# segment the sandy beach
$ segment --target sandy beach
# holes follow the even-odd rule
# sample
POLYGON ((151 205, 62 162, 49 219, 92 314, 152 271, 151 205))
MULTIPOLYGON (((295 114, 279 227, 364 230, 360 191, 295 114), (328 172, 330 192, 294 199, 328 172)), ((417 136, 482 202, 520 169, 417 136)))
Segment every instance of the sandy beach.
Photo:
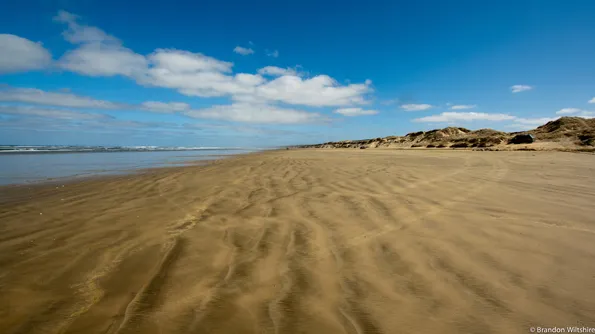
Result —
POLYGON ((0 333, 276 333, 528 333, 531 327, 595 326, 595 155, 556 152, 481 152, 446 150, 345 150, 303 149, 249 154, 197 166, 164 168, 138 175, 116 176, 61 184, 0 188, 0 333))

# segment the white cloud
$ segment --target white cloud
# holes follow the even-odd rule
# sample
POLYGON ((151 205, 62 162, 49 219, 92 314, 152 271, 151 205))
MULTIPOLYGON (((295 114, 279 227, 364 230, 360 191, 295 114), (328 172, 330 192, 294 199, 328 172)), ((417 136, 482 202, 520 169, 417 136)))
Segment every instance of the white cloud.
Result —
POLYGON ((476 105, 451 105, 450 108, 452 110, 459 110, 472 109, 476 107, 476 105))
POLYGON ((191 109, 190 104, 179 102, 170 102, 148 101, 144 102, 139 105, 133 105, 93 99, 89 97, 76 95, 69 92, 49 92, 32 88, 14 88, 0 89, 0 102, 14 102, 52 106, 75 108, 115 109, 120 109, 143 110, 154 112, 167 113, 186 111, 191 109))
POLYGON ((303 79, 290 70, 285 70, 272 66, 261 69, 261 73, 286 75, 268 82, 259 74, 240 73, 233 75, 226 73, 231 72, 232 63, 222 61, 197 53, 191 53, 186 51, 158 49, 146 58, 120 46, 112 46, 104 48, 100 45, 89 44, 68 53, 61 61, 63 67, 76 72, 93 76, 103 76, 122 75, 130 77, 142 84, 175 89, 184 95, 207 97, 233 95, 253 95, 260 99, 312 106, 337 106, 364 102, 363 94, 371 91, 370 83, 341 86, 332 78, 322 75, 307 79, 303 79))
POLYGON ((556 114, 561 115, 570 115, 578 117, 588 118, 593 117, 595 116, 595 111, 590 111, 577 108, 564 108, 556 112, 556 114))
POLYGON ((57 15, 52 18, 56 22, 65 23, 76 22, 76 21, 79 17, 79 16, 63 10, 59 10, 57 15))
POLYGON ((356 116, 369 115, 373 115, 378 114, 378 111, 374 110, 365 110, 361 108, 342 108, 334 110, 336 111, 333 112, 336 113, 346 116, 356 116))
POLYGON ((58 62, 58 66, 67 70, 90 76, 110 76, 121 75, 130 77, 141 76, 146 72, 148 64, 147 59, 143 56, 135 53, 131 50, 122 46, 121 42, 116 38, 102 31, 101 29, 78 24, 78 16, 61 10, 55 18, 54 16, 54 21, 67 24, 68 28, 63 34, 64 38, 68 41, 74 44, 81 44, 78 48, 69 51, 64 54, 58 62))
POLYGON ((555 113, 559 115, 569 114, 573 114, 581 112, 583 110, 576 108, 564 108, 560 110, 555 113))
POLYGON ((173 49, 158 49, 148 57, 153 68, 167 70, 173 73, 215 72, 220 72, 227 73, 232 71, 233 63, 219 60, 202 54, 173 49))
POLYGON ((326 75, 320 75, 307 79, 303 79, 297 76, 291 76, 287 75, 275 79, 257 87, 255 91, 255 95, 261 98, 272 101, 277 101, 292 104, 314 106, 339 106, 365 103, 364 94, 372 91, 371 85, 371 81, 367 80, 364 84, 352 84, 345 86, 341 86, 332 78, 326 75))
POLYGON ((426 110, 432 108, 432 105, 428 104, 405 104, 400 107, 406 111, 421 111, 426 110))
MULTIPOLYGON (((489 121, 493 122, 512 121, 511 124, 506 125, 506 127, 525 130, 534 128, 540 126, 556 119, 556 118, 547 117, 537 118, 527 118, 519 117, 507 114, 480 113, 474 112, 444 112, 438 115, 435 115, 414 119, 413 122, 444 123, 454 123, 478 121, 489 121)), ((582 118, 587 116, 578 116, 582 118)))
POLYGON ((558 118, 515 118, 511 124, 506 125, 506 127, 518 130, 530 130, 554 120, 558 118))
POLYGON ((80 17, 74 14, 62 10, 61 9, 55 17, 53 21, 68 24, 68 29, 62 33, 64 38, 71 43, 75 44, 88 43, 111 43, 120 44, 120 41, 116 38, 95 27, 81 25, 77 22, 80 17))
POLYGON ((250 48, 245 48, 240 46, 236 46, 233 51, 241 55, 247 55, 254 54, 254 50, 250 48))
POLYGON ((40 44, 18 36, 9 34, 0 34, 0 74, 7 73, 11 73, 42 69, 50 65, 52 60, 51 54, 40 44))
POLYGON ((268 56, 275 58, 278 58, 279 56, 279 52, 278 50, 270 51, 266 50, 267 57, 268 56))
POLYGON ((169 113, 185 111, 190 110, 190 105, 186 103, 176 102, 169 102, 167 103, 155 101, 142 102, 141 107, 146 110, 156 112, 169 113))
POLYGON ((110 76, 121 75, 131 77, 142 77, 147 70, 147 61, 145 57, 135 53, 131 50, 120 45, 107 45, 99 43, 85 44, 78 48, 67 52, 58 62, 58 66, 64 69, 81 74, 91 76, 110 76))
POLYGON ((309 123, 323 120, 320 114, 297 110, 281 108, 275 106, 263 104, 234 103, 229 105, 219 105, 208 108, 188 111, 185 115, 196 118, 202 118, 231 121, 253 123, 266 123, 289 124, 309 123))
POLYGON ((253 94, 240 94, 236 95, 233 95, 231 99, 235 102, 250 103, 259 103, 257 104, 270 103, 265 98, 259 97, 253 94))
POLYGON ((185 51, 168 49, 158 49, 148 57, 151 65, 144 76, 134 77, 139 83, 174 89, 185 95, 207 97, 241 94, 249 94, 253 92, 255 86, 266 81, 259 75, 241 73, 234 75, 230 74, 233 63, 218 60, 199 53, 193 53, 185 51))
POLYGON ((557 118, 551 118, 545 117, 543 118, 515 118, 514 121, 515 123, 534 127, 542 125, 547 123, 548 122, 555 120, 557 118))
POLYGON ((48 118, 72 120, 87 120, 106 119, 111 117, 106 115, 93 113, 86 113, 74 111, 48 108, 41 108, 29 106, 10 106, 0 105, 0 114, 4 114, 24 116, 32 116, 48 118))
POLYGON ((585 118, 591 118, 595 117, 595 111, 593 111, 581 110, 581 112, 573 116, 585 118))
POLYGON ((149 71, 149 75, 141 82, 155 86, 176 89, 182 94, 190 96, 212 97, 219 96, 245 94, 253 94, 255 90, 255 86, 265 81, 260 75, 256 75, 241 73, 232 76, 217 72, 205 72, 201 71, 191 72, 174 72, 160 68, 153 68, 149 71))
POLYGON ((465 122, 482 120, 480 121, 497 121, 512 120, 517 118, 511 115, 505 114, 492 114, 488 113, 466 112, 444 112, 438 115, 433 115, 415 119, 412 121, 417 122, 428 122, 445 123, 461 121, 465 122))
POLYGON ((122 105, 102 100, 98 100, 84 96, 80 96, 70 93, 47 92, 42 90, 30 88, 12 88, 10 89, 0 90, 0 101, 9 102, 17 102, 53 106, 80 108, 89 108, 114 109, 122 105))
MULTIPOLYGON (((59 62, 61 67, 79 73, 92 76, 109 76, 120 75, 128 77, 145 86, 153 86, 174 89, 184 95, 206 97, 231 97, 234 102, 233 106, 249 103, 268 106, 260 109, 275 112, 281 109, 271 106, 276 102, 290 104, 322 107, 327 106, 350 106, 367 103, 365 95, 373 91, 370 80, 366 80, 363 84, 355 84, 341 85, 334 79, 326 75, 320 75, 308 78, 302 78, 303 74, 294 69, 284 69, 272 66, 263 67, 257 74, 232 72, 233 63, 220 60, 198 53, 172 49, 157 49, 148 56, 144 56, 124 47, 120 41, 97 28, 83 26, 77 23, 78 17, 62 11, 55 20, 69 24, 66 38, 81 44, 78 48, 66 53, 59 62), (263 75, 275 77, 266 79, 263 75), (79 29, 87 29, 84 33, 79 29)), ((234 110, 226 106, 226 110, 234 110)))
POLYGON ((592 99, 587 102, 589 103, 595 103, 595 97, 592 98, 592 99))
POLYGON ((284 130, 275 128, 251 125, 241 125, 214 123, 205 123, 202 122, 198 123, 186 123, 182 125, 183 128, 192 129, 197 129, 203 132, 207 132, 216 133, 218 136, 226 133, 234 135, 240 133, 254 135, 294 135, 302 133, 289 130, 284 130))
POLYGON ((278 76, 291 75, 295 76, 299 74, 298 73, 297 71, 291 68, 282 68, 274 66, 267 66, 263 68, 262 68, 257 71, 258 74, 263 75, 278 76))
POLYGON ((517 93, 530 90, 534 88, 532 86, 524 85, 514 85, 510 87, 512 93, 517 93))

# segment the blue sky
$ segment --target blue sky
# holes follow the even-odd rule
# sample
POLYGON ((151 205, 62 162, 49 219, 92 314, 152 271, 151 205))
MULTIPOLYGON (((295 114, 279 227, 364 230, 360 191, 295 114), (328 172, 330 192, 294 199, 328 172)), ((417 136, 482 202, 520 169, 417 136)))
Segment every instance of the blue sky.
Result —
POLYGON ((48 144, 202 146, 271 146, 387 136, 454 125, 475 129, 486 127, 509 131, 532 128, 563 115, 595 117, 595 2, 591 1, 346 1, 166 1, 153 1, 26 0, 6 2, 0 14, 0 144, 48 144))

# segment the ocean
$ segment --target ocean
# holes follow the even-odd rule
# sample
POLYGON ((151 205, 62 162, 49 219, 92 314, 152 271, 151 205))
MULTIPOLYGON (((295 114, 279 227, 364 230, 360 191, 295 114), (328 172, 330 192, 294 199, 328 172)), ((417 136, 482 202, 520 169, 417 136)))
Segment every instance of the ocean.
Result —
POLYGON ((182 165, 208 160, 218 159, 232 155, 257 151, 263 149, 247 148, 193 147, 165 147, 145 146, 123 147, 83 146, 0 146, 0 185, 7 185, 33 183, 64 178, 79 178, 92 176, 129 173, 135 170, 149 168, 182 165))

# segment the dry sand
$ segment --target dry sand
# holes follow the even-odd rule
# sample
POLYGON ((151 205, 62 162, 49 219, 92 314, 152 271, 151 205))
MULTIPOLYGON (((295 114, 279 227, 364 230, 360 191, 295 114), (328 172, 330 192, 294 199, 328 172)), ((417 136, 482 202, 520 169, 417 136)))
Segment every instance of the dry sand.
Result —
POLYGON ((503 152, 351 150, 293 150, 254 154, 220 161, 201 167, 171 168, 142 174, 39 187, 4 188, 0 210, 0 333, 470 333, 528 333, 531 326, 595 326, 595 156, 555 152, 503 152))

